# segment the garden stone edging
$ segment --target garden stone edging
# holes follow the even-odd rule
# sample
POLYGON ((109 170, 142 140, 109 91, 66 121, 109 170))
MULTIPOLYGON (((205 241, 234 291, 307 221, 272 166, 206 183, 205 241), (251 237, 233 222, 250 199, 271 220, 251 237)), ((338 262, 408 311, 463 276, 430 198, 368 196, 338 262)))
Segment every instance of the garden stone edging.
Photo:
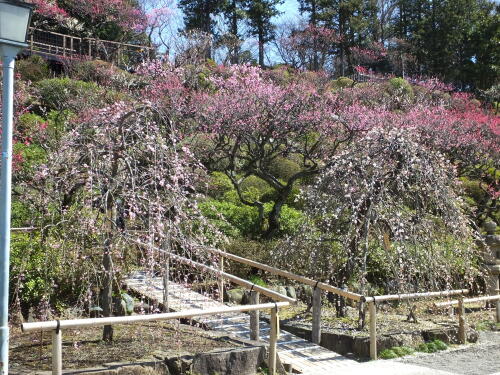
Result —
MULTIPOLYGON (((458 344, 458 326, 446 326, 441 328, 421 331, 407 332, 392 334, 382 334, 377 336, 377 352, 397 346, 407 346, 414 347, 423 342, 438 339, 449 344, 458 344)), ((324 330, 321 332, 321 346, 342 355, 353 354, 357 357, 362 358, 370 358, 370 349, 369 336, 357 336, 324 330)), ((297 336, 310 341, 312 336, 310 324, 280 321, 280 328, 297 336)), ((467 334, 467 341, 471 343, 477 342, 478 338, 478 332, 469 327, 467 334)))

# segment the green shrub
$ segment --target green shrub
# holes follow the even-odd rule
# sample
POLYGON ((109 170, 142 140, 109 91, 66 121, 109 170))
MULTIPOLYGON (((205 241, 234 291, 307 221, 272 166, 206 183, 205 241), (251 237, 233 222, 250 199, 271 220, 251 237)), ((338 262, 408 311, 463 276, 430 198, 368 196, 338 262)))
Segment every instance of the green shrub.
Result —
POLYGON ((244 198, 250 201, 254 201, 258 200, 261 201, 263 196, 267 194, 272 194, 274 191, 268 183, 262 179, 258 177, 251 175, 244 180, 241 185, 242 194, 244 198))
POLYGON ((434 340, 433 342, 437 349, 438 350, 440 351, 445 350, 448 348, 447 344, 440 340, 434 340))
POLYGON ((254 284, 255 284, 262 287, 267 287, 267 284, 263 279, 256 275, 251 275, 248 280, 254 284))
POLYGON ((400 357, 412 354, 414 353, 414 350, 408 347, 402 346, 404 347, 393 347, 392 349, 397 356, 400 357))
POLYGON ((417 351, 427 353, 429 353, 429 351, 428 347, 426 343, 422 343, 418 345, 417 350, 417 351))
POLYGON ((383 359, 393 359, 398 357, 398 355, 391 349, 386 349, 382 351, 379 356, 383 359))
POLYGON ((87 60, 83 61, 79 61, 72 64, 68 67, 68 74, 72 79, 96 83, 103 86, 107 86, 119 89, 127 88, 134 84, 135 79, 133 75, 125 71, 120 69, 111 63, 100 60, 87 60))
POLYGON ((84 107, 88 107, 99 102, 102 92, 98 85, 92 82, 87 82, 69 79, 70 78, 56 78, 52 79, 46 79, 39 81, 36 85, 41 102, 41 104, 50 110, 63 110, 67 109, 74 110, 78 110, 84 107))
POLYGON ((225 173, 219 172, 211 172, 208 187, 208 195, 214 198, 219 199, 223 197, 225 193, 234 190, 233 184, 229 178, 225 173))
POLYGON ((288 181, 290 177, 291 177, 297 173, 301 170, 300 166, 295 162, 291 160, 281 157, 277 157, 279 158, 274 159, 271 164, 269 169, 272 175, 276 177, 285 181, 288 181))
POLYGON ((332 89, 335 90, 341 90, 345 88, 353 87, 354 86, 354 82, 352 79, 345 77, 339 77, 339 78, 331 82, 332 89))
POLYGON ((428 353, 434 353, 438 351, 438 349, 437 345, 433 342, 430 342, 426 344, 427 346, 428 353))
POLYGON ((389 93, 394 96, 403 97, 407 99, 413 99, 414 95, 413 89, 410 83, 401 77, 396 77, 398 78, 393 78, 388 81, 388 86, 387 88, 389 93))
POLYGON ((33 55, 25 59, 22 59, 16 62, 16 70, 20 75, 22 80, 28 80, 33 82, 37 82, 41 80, 49 78, 51 74, 48 63, 41 56, 33 55))

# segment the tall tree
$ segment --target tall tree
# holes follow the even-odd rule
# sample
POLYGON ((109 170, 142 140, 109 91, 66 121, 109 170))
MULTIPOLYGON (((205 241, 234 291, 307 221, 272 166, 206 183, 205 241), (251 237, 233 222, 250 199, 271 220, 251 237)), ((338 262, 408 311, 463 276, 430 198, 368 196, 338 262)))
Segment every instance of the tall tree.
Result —
MULTIPOLYGON (((213 17, 221 12, 225 3, 225 0, 180 0, 179 5, 183 11, 185 27, 186 31, 196 30, 200 30, 207 34, 212 35, 214 34, 214 26, 213 17)), ((206 57, 210 58, 212 53, 211 48, 207 48, 206 57)))
POLYGON ((233 65, 239 63, 239 54, 241 42, 241 37, 240 33, 239 26, 240 21, 246 17, 246 13, 244 7, 244 0, 226 0, 223 9, 224 16, 229 30, 229 34, 226 38, 226 44, 228 44, 230 55, 230 61, 233 65))
POLYGON ((279 10, 277 9, 278 5, 283 4, 284 0, 246 0, 246 9, 248 16, 248 20, 250 28, 250 34, 257 37, 259 45, 259 65, 264 67, 264 45, 274 38, 275 25, 271 22, 272 18, 280 14, 279 10))

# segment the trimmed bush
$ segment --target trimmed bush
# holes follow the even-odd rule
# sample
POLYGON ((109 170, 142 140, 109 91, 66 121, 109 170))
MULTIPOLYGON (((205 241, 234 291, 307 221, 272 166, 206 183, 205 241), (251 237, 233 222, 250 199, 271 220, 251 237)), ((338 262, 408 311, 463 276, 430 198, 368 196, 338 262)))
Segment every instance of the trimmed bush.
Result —
POLYGON ((433 342, 436 347, 439 351, 446 350, 448 348, 447 344, 440 340, 434 340, 433 342))
POLYGON ((382 351, 379 356, 383 359, 391 359, 398 358, 398 355, 391 349, 386 349, 382 351))
POLYGON ((354 86, 354 82, 352 79, 345 77, 340 77, 337 79, 332 81, 331 84, 333 90, 343 90, 341 89, 349 88, 354 86))
POLYGON ((69 79, 70 78, 56 78, 52 79, 46 79, 38 82, 36 86, 42 105, 49 110, 62 110, 67 109, 74 110, 78 110, 84 107, 89 107, 99 101, 102 91, 97 84, 93 83, 69 79))
POLYGON ((396 77, 398 78, 393 78, 388 81, 388 86, 387 88, 389 93, 394 96, 401 96, 407 99, 413 99, 414 95, 413 89, 410 83, 401 77, 396 77))
POLYGON ((49 78, 51 74, 48 63, 41 56, 33 55, 25 59, 22 59, 16 62, 16 70, 20 75, 22 80, 28 80, 33 82, 37 82, 41 80, 49 78))

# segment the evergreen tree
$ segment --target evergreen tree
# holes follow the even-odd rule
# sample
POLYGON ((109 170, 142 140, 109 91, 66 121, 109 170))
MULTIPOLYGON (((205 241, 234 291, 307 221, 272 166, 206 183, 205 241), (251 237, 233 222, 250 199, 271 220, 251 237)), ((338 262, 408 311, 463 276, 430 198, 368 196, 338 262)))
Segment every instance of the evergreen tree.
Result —
MULTIPOLYGON (((225 0, 179 0, 179 5, 184 14, 184 18, 185 28, 187 31, 192 30, 199 30, 209 35, 214 35, 214 26, 213 17, 221 12, 225 3, 225 0)), ((208 48, 206 55, 207 58, 211 58, 211 48, 208 48)))
POLYGON ((230 51, 230 61, 233 65, 239 63, 240 47, 240 43, 241 37, 239 29, 239 25, 240 21, 246 18, 246 13, 244 7, 244 0, 226 0, 223 7, 223 12, 229 31, 229 36, 227 37, 229 46, 228 47, 230 51))
POLYGON ((246 0, 246 9, 248 17, 248 21, 250 28, 250 35, 258 37, 259 49, 259 65, 264 67, 264 48, 265 44, 274 38, 275 25, 271 21, 272 18, 280 14, 276 6, 283 4, 284 0, 246 0))

